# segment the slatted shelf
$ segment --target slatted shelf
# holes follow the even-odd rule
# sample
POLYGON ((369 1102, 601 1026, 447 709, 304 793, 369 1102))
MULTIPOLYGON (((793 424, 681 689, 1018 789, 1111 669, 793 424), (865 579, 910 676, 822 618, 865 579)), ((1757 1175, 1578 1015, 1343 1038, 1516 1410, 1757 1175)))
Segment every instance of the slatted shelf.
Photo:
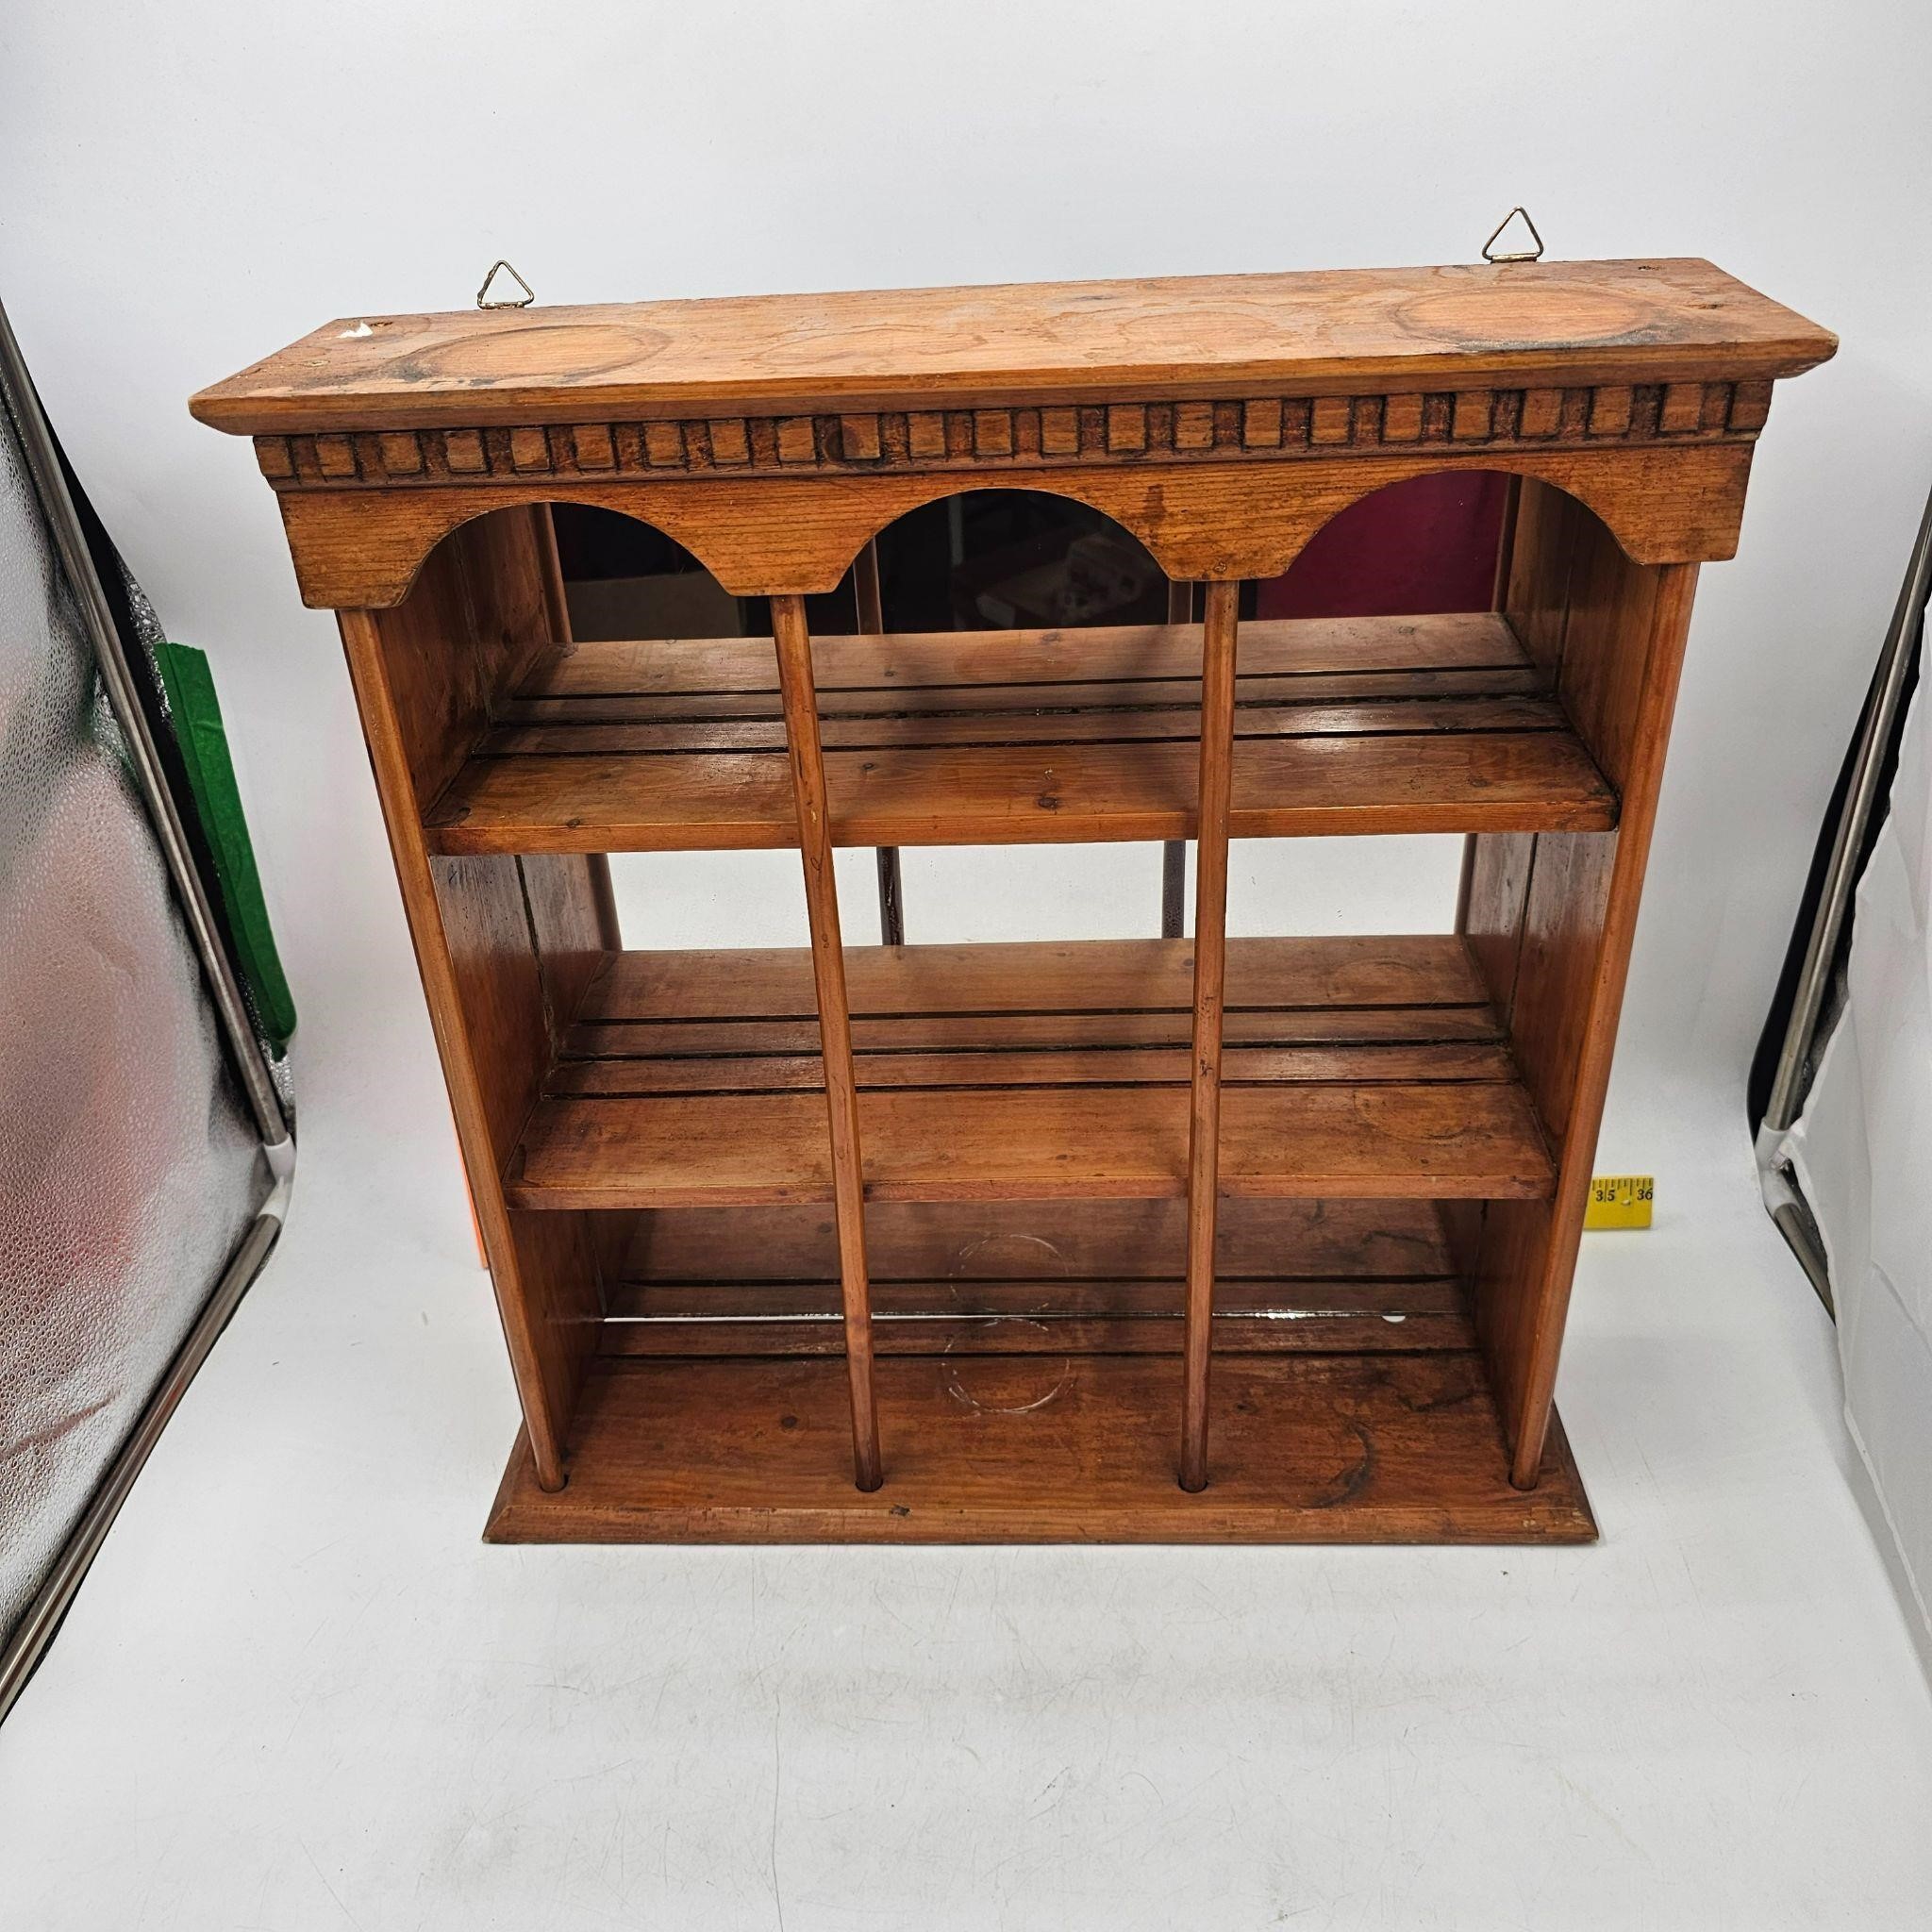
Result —
MULTIPOLYGON (((867 1198, 874 1201, 1148 1199, 1185 1194, 1192 948, 1184 941, 850 949, 847 958, 867 1198)), ((1232 1197, 1538 1198, 1550 1192, 1553 1172, 1533 1108, 1515 1076, 1500 1024, 1459 939, 1446 936, 1231 941, 1220 1189, 1232 1197)), ((830 1201, 833 1188, 808 951, 617 954, 590 989, 505 1178, 509 1200, 523 1208, 612 1208, 830 1201)))
MULTIPOLYGON (((1169 840, 1193 836, 1199 758, 1200 629, 1190 625, 813 639, 812 651, 835 843, 857 846, 1169 840)), ((1607 829, 1616 823, 1616 797, 1505 617, 1481 613, 1401 618, 1249 622, 1241 627, 1231 834, 1241 838, 1341 833, 1607 829)), ((428 842, 443 854, 762 848, 793 844, 797 836, 772 643, 763 638, 581 644, 540 658, 427 815, 428 842)))

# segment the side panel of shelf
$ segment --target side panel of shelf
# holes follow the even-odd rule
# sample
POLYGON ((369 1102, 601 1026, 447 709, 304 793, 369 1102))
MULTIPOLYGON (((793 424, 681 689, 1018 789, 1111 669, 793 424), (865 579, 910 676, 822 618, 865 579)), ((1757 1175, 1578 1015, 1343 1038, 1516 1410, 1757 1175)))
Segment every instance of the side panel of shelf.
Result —
POLYGON ((562 1486, 567 1429, 596 1330, 598 1266, 591 1225, 584 1216, 520 1213, 506 1205, 501 1178, 554 1056, 557 1041, 600 967, 611 937, 608 892, 594 863, 579 857, 432 858, 425 848, 420 816, 486 728, 491 703, 526 672, 531 657, 556 634, 558 581, 546 568, 548 512, 541 508, 506 512, 464 526, 431 559, 407 602, 391 610, 341 612, 340 622, 407 914, 450 1094, 476 1219, 491 1269, 523 1407, 535 1477, 547 1490, 562 1486))
POLYGON ((1474 1275, 1476 1321, 1512 1449, 1514 1480, 1534 1483, 1552 1410, 1557 1366, 1696 577, 1695 565, 1636 565, 1589 510, 1546 486, 1524 480, 1518 500, 1506 610, 1531 658, 1549 672, 1578 734, 1622 799, 1616 831, 1485 835, 1473 839, 1460 922, 1472 956, 1506 1024, 1523 1076, 1557 1161, 1557 1189, 1548 1200, 1490 1200, 1477 1224, 1466 1213, 1456 1225, 1458 1248, 1474 1275))

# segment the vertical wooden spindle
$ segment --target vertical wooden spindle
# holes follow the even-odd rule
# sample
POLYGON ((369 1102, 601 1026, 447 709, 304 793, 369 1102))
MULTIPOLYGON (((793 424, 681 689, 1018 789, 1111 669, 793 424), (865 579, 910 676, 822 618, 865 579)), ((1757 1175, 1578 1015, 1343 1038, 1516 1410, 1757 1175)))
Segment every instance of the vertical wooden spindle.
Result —
MULTIPOLYGON (((895 946, 905 943, 900 858, 898 848, 881 847, 875 850, 881 942, 895 946)), ((858 633, 863 636, 884 635, 881 579, 875 538, 863 548, 853 567, 858 633)))
MULTIPOLYGON (((1187 843, 1184 840, 1166 841, 1163 850, 1161 937, 1174 940, 1183 935, 1187 843)), ((1192 582, 1169 580, 1167 620, 1169 625, 1191 624, 1193 608, 1193 587, 1192 582)))
POLYGON ((1191 1126, 1189 1151, 1183 1413, 1179 1479, 1184 1491, 1201 1491, 1208 1482, 1208 1422, 1214 1290, 1227 872, 1239 592, 1235 582, 1212 582, 1207 588, 1204 620, 1195 908, 1191 1126))
MULTIPOLYGON (((574 644, 567 589, 557 534, 554 505, 543 503, 531 506, 550 641, 558 647, 569 648, 574 644)), ((583 861, 587 873, 600 943, 605 951, 614 953, 624 947, 608 854, 587 854, 583 861)))
POLYGON ((876 539, 868 541, 856 559, 853 568, 858 629, 860 635, 875 636, 883 634, 882 588, 876 539))
POLYGON ((774 594, 770 603, 804 869, 826 1095, 857 1485, 863 1491, 879 1488, 882 1474, 874 1379, 870 1292, 864 1233, 863 1187, 855 1069, 826 791, 808 635, 802 597, 774 594))

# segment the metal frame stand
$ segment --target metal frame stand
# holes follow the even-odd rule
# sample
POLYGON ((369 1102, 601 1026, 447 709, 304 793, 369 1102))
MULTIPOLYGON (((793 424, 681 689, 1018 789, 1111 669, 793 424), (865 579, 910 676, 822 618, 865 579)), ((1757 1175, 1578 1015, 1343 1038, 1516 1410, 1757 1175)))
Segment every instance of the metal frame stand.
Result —
POLYGON ((1853 898, 1874 813, 1879 808, 1878 788, 1889 750, 1894 740, 1907 676, 1922 643, 1928 594, 1932 594, 1932 496, 1928 499, 1874 678, 1873 694, 1862 720, 1846 799, 1833 834, 1826 872, 1806 950, 1764 1118, 1755 1140, 1764 1204, 1827 1309, 1835 1312, 1827 1260, 1815 1221, 1798 1188, 1784 1144, 1807 1097, 1823 1041, 1827 994, 1842 970, 1842 955, 1853 898))
POLYGON ((99 666, 103 682, 215 1006, 229 1061, 255 1118, 273 1186, 170 1366, 106 1474, 35 1598, 0 1650, 0 1721, 4 1719, 39 1663, 166 1423, 268 1256, 284 1224, 294 1167, 293 1136, 260 1050, 160 762, 48 425, 5 312, 0 307, 0 376, 11 400, 29 473, 99 666))

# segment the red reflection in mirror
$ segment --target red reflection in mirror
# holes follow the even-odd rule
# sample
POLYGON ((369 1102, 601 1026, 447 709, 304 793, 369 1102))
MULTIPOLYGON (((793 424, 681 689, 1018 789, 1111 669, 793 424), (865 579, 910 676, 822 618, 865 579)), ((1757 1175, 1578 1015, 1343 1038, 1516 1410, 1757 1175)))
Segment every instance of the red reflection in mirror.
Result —
POLYGON ((1285 575, 1257 586, 1256 615, 1262 618, 1366 616, 1483 610, 1493 608, 1498 552, 1512 481, 1507 475, 1487 473, 1429 475, 1384 489, 1347 508, 1321 530, 1285 575))

